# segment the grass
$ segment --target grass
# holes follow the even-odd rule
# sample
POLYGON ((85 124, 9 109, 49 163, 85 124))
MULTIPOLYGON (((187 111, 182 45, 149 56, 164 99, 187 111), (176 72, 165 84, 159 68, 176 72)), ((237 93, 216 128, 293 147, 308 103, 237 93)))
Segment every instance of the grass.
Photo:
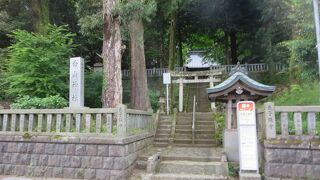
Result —
MULTIPOLYGON (((311 83, 307 83, 300 85, 296 84, 288 86, 278 86, 276 92, 271 96, 262 101, 259 102, 257 106, 261 108, 264 102, 273 102, 277 106, 303 106, 320 105, 320 87, 318 82, 313 82, 311 83)), ((288 127, 289 135, 294 135, 295 131, 293 113, 288 113, 288 127)), ((307 123, 307 113, 302 113, 302 126, 303 134, 308 134, 307 123)), ((281 134, 281 130, 280 113, 276 113, 276 128, 277 134, 281 134)), ((320 123, 318 120, 320 117, 320 113, 316 113, 316 134, 320 136, 320 123)))

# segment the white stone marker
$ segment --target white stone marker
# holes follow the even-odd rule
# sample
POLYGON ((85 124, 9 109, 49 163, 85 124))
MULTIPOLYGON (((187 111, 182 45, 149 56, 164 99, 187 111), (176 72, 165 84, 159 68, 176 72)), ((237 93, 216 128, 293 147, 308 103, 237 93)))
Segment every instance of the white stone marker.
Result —
POLYGON ((257 137, 256 122, 256 118, 255 103, 251 101, 242 101, 237 103, 237 111, 238 133, 239 150, 240 170, 240 179, 247 179, 248 175, 254 177, 259 176, 258 156, 257 137), (242 177, 245 173, 246 178, 242 177))
POLYGON ((70 58, 70 76, 69 95, 69 107, 72 108, 80 108, 84 106, 84 60, 80 57, 76 57, 74 58, 70 58))

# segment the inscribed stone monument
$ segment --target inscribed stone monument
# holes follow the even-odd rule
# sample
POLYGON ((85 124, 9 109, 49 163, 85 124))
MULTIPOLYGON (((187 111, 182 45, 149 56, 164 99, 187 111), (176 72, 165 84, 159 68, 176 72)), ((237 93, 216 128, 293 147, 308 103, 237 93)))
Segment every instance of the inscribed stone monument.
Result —
POLYGON ((84 106, 84 60, 80 57, 76 57, 74 58, 70 58, 70 76, 69 95, 69 107, 72 108, 80 108, 84 106))

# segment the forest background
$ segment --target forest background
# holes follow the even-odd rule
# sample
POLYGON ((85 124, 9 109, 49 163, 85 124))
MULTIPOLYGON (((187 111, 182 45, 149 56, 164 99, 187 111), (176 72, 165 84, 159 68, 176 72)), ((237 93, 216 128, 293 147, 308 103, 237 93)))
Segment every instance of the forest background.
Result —
MULTIPOLYGON (((19 108, 33 106, 37 103, 38 108, 51 106, 58 107, 65 107, 68 94, 68 61, 71 56, 82 56, 86 62, 85 105, 89 107, 99 107, 104 106, 106 80, 102 73, 93 71, 93 64, 104 62, 103 46, 108 18, 119 25, 121 45, 119 49, 121 53, 121 69, 127 69, 138 68, 141 63, 143 68, 179 67, 184 64, 189 51, 204 51, 206 61, 214 60, 222 64, 253 63, 284 64, 287 68, 280 72, 271 71, 264 75, 257 77, 259 81, 277 86, 277 91, 270 99, 281 105, 291 105, 320 104, 315 34, 312 1, 288 0, 135 0, 0 0, 0 101, 9 103, 15 102, 15 106, 19 108), (108 3, 116 3, 110 11, 108 16, 108 3)), ((150 97, 152 108, 158 108, 157 100, 162 93, 149 79, 149 90, 135 97, 140 87, 133 89, 132 82, 144 82, 144 77, 140 77, 123 82, 123 101, 139 108, 143 109, 151 105, 139 102, 140 97, 150 97)), ((150 99, 145 98, 144 103, 150 99)))

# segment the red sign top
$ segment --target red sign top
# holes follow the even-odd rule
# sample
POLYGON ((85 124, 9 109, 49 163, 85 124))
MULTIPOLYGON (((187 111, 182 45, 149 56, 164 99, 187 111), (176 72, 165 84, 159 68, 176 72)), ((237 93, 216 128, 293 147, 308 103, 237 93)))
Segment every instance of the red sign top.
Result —
POLYGON ((253 111, 254 109, 254 103, 252 102, 239 102, 238 105, 238 111, 253 111))

